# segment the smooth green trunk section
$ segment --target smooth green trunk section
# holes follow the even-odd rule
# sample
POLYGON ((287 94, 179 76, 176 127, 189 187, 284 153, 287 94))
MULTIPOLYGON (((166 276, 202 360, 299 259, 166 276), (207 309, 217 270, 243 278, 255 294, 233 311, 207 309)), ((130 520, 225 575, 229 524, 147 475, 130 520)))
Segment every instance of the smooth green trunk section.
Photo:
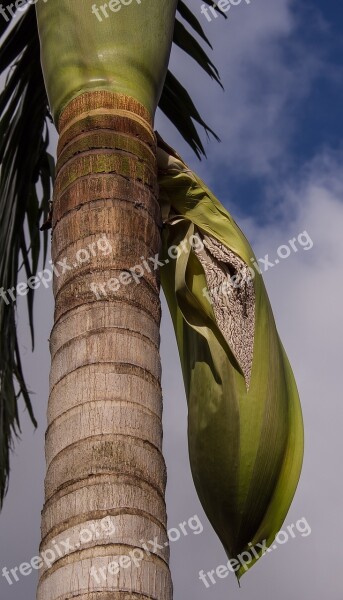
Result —
POLYGON ((167 69, 173 33, 177 0, 111 0, 107 3, 100 2, 96 3, 92 0, 39 0, 36 7, 41 46, 41 57, 45 81, 51 109, 56 123, 62 110, 71 99, 83 92, 101 89, 124 94, 132 97, 145 106, 153 117, 161 94, 167 69))

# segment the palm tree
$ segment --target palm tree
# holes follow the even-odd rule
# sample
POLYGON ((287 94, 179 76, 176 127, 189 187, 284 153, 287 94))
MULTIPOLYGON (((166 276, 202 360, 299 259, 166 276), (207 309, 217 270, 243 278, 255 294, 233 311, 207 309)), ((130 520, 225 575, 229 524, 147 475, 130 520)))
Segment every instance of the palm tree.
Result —
MULTIPOLYGON (((49 345, 52 359, 46 449, 45 503, 42 515, 42 565, 38 593, 38 600, 127 598, 168 600, 172 597, 165 504, 166 469, 162 452, 162 400, 160 380, 159 333, 160 316, 159 272, 173 320, 183 370, 188 406, 188 432, 191 469, 197 492, 207 515, 222 542, 238 580, 270 547, 286 516, 299 479, 303 455, 303 429, 301 409, 293 373, 280 340, 261 273, 252 271, 251 262, 257 264, 251 247, 230 214, 174 150, 152 131, 158 103, 200 158, 204 151, 193 120, 215 135, 202 120, 185 89, 167 69, 172 39, 220 84, 218 72, 190 31, 175 16, 177 11, 190 28, 208 43, 200 24, 181 0, 151 0, 143 6, 141 0, 114 0, 99 7, 88 0, 38 2, 37 21, 32 6, 6 36, 7 21, 0 32, 5 38, 0 57, 2 71, 9 68, 6 86, 0 98, 1 160, 0 199, 3 213, 0 267, 3 285, 0 318, 0 436, 1 500, 8 481, 10 436, 20 427, 17 404, 21 394, 35 422, 22 371, 15 327, 14 293, 26 294, 33 340, 32 303, 36 283, 52 279, 51 269, 36 275, 40 248, 38 225, 44 218, 43 231, 52 223, 52 267, 54 274, 55 318, 49 345), (53 118, 59 134, 56 170, 48 151, 48 124, 53 118), (28 286, 16 283, 20 257, 28 278, 28 286), (54 179, 54 199, 48 216, 50 189, 54 179), (215 291, 229 283, 229 297, 215 291), (43 188, 40 201, 37 195, 37 183, 43 188)), ((43 258, 46 254, 46 233, 43 239, 43 258)))
POLYGON ((157 195, 156 139, 152 128, 157 103, 198 155, 205 154, 194 121, 209 130, 185 89, 167 68, 172 40, 197 62, 218 83, 218 73, 192 32, 209 44, 199 22, 182 0, 153 0, 129 3, 113 1, 100 10, 88 0, 38 2, 13 22, 9 17, 17 8, 7 0, 2 3, 0 73, 7 73, 6 86, 0 97, 1 230, 0 251, 1 298, 0 311, 0 500, 7 490, 12 436, 20 430, 18 403, 22 396, 34 424, 35 420, 28 390, 24 380, 16 331, 15 294, 26 294, 33 345, 34 341, 33 302, 39 258, 46 259, 51 188, 54 182, 52 218, 52 255, 54 274, 55 319, 50 341, 52 359, 46 442, 47 468, 42 526, 41 552, 64 547, 62 541, 70 540, 70 548, 50 568, 42 567, 37 598, 48 600, 78 596, 84 599, 133 597, 167 600, 172 596, 166 532, 165 488, 166 474, 161 448, 162 435, 159 342, 160 307, 158 269, 154 269, 160 249, 161 218, 157 195), (50 125, 53 119, 59 134, 56 169, 48 150, 50 125), (18 268, 24 267, 30 287, 17 287, 18 268), (150 257, 156 260, 143 270, 140 265, 150 257), (103 526, 110 518, 111 540, 108 544, 108 527, 103 526), (96 535, 84 537, 96 525, 96 535), (43 235, 37 231, 43 221, 43 235), (131 550, 131 563, 125 563, 131 550))

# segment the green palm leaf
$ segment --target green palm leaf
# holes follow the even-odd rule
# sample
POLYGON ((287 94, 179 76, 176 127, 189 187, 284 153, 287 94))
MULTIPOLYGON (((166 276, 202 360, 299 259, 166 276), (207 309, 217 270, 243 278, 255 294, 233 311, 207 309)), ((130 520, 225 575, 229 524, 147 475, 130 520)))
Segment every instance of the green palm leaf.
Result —
MULTIPOLYGON (((35 423, 28 390, 23 377, 16 329, 15 294, 20 256, 27 279, 36 274, 42 242, 44 258, 47 250, 47 235, 39 236, 39 221, 46 216, 53 173, 53 163, 47 151, 49 139, 46 123, 48 116, 47 101, 40 69, 33 70, 32 65, 39 62, 39 44, 34 32, 34 12, 30 11, 18 22, 0 50, 1 73, 16 60, 15 64, 8 73, 5 89, 0 96, 0 129, 1 133, 0 154, 1 175, 0 180, 0 202, 1 224, 0 249, 0 280, 4 294, 0 306, 0 502, 5 494, 9 469, 9 453, 13 432, 21 431, 17 404, 19 396, 22 395, 33 423, 35 423), (43 190, 39 201, 36 187, 39 182, 43 190)), ((34 344, 33 321, 33 290, 29 291, 27 299, 32 340, 34 344)))

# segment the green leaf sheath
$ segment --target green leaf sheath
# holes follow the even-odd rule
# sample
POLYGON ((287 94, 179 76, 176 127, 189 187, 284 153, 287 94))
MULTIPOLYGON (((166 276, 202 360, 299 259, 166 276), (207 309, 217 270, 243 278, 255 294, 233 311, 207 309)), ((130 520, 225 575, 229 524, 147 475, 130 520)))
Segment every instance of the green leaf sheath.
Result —
MULTIPOLYGON (((254 320, 251 371, 248 382, 237 357, 235 336, 228 344, 224 329, 228 322, 235 332, 234 313, 230 313, 231 298, 226 306, 221 295, 210 290, 205 268, 189 239, 191 235, 197 235, 231 254, 233 265, 237 260, 250 268, 255 257, 247 240, 231 216, 203 183, 183 162, 174 151, 160 140, 158 153, 160 200, 164 222, 162 261, 169 261, 161 270, 161 281, 173 320, 181 361, 189 410, 188 419, 189 454, 194 482, 201 502, 230 559, 249 550, 253 560, 236 570, 238 579, 257 561, 250 549, 264 540, 271 545, 287 514, 299 480, 303 456, 303 427, 300 403, 294 376, 276 329, 274 318, 262 277, 256 269, 250 283, 254 301, 254 320), (180 250, 177 260, 171 260, 167 250, 175 244, 180 250), (224 310, 224 325, 219 324, 215 314, 224 310)), ((236 329, 236 338, 247 339, 245 330, 236 329)), ((260 548, 254 548, 258 557, 262 554, 260 548)), ((249 351, 247 343, 242 352, 249 351)))
POLYGON ((50 0, 47 2, 41 1, 36 4, 36 8, 41 46, 43 72, 51 109, 56 123, 60 113, 71 99, 84 92, 98 90, 104 90, 123 94, 134 98, 148 109, 150 115, 154 115, 164 84, 172 41, 177 0, 133 0, 129 5, 120 4, 121 8, 117 12, 107 11, 108 18, 99 10, 100 21, 91 9, 100 5, 91 0, 50 0))

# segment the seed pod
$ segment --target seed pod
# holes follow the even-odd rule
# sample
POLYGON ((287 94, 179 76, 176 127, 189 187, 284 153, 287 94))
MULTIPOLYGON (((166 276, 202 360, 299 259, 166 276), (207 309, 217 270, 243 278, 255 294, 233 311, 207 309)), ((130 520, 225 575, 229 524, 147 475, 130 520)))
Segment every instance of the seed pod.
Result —
POLYGON ((257 261, 247 240, 231 216, 203 183, 158 135, 158 153, 160 200, 164 224, 162 261, 169 260, 161 269, 161 282, 170 310, 175 330, 181 362, 188 404, 188 442, 192 475, 200 501, 229 558, 239 561, 230 563, 238 579, 258 560, 273 542, 287 514, 299 480, 303 456, 303 425, 299 397, 291 367, 277 332, 271 307, 261 274, 254 266, 257 261), (167 250, 174 245, 178 247, 177 258, 170 261, 167 250))

